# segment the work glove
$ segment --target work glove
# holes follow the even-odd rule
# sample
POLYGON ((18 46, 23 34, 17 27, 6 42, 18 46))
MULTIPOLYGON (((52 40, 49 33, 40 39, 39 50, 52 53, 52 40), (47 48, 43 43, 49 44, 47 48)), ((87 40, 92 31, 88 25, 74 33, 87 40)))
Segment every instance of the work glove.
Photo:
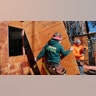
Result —
POLYGON ((37 58, 35 57, 34 59, 36 63, 37 59, 37 58))
POLYGON ((73 47, 71 46, 69 50, 72 51, 73 51, 73 47))

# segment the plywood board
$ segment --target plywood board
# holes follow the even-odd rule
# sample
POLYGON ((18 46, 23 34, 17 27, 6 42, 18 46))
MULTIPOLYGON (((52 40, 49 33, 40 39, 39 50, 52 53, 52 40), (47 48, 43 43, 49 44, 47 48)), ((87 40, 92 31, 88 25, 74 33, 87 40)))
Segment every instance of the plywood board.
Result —
MULTIPOLYGON (((67 33, 65 29, 65 27, 62 21, 29 21, 21 22, 17 21, 19 22, 8 22, 9 25, 6 26, 11 26, 20 28, 24 29, 26 35, 28 40, 29 46, 30 44, 31 52, 29 49, 29 53, 31 53, 26 59, 25 57, 27 56, 20 56, 23 57, 17 60, 17 56, 16 58, 10 57, 9 62, 10 63, 15 63, 20 61, 21 62, 27 61, 28 57, 30 59, 30 63, 32 60, 32 63, 34 59, 42 49, 44 46, 52 36, 55 32, 60 32, 62 35, 63 39, 61 45, 62 43, 62 46, 66 49, 64 50, 68 50, 70 47, 71 46, 69 40, 67 33)), ((70 75, 79 74, 79 72, 76 61, 75 61, 73 53, 71 52, 69 55, 62 59, 61 64, 62 62, 63 67, 67 70, 67 74, 70 75)), ((42 59, 37 62, 38 63, 38 68, 36 70, 34 68, 33 71, 34 69, 36 72, 39 67, 39 70, 42 75, 46 74, 44 67, 42 65, 42 59)), ((8 52, 8 37, 5 41, 5 35, 4 37, 1 41, 4 39, 4 40, 3 44, 6 40, 7 44, 5 48, 4 46, 5 50, 7 49, 6 53, 7 59, 4 59, 7 60, 8 60, 8 55, 9 57, 8 52)), ((6 31, 6 36, 8 36, 8 31, 6 31)), ((1 58, 0 56, 1 60, 3 60, 4 62, 3 57, 1 58)), ((2 42, 0 42, 0 45, 3 45, 2 44, 2 42)), ((0 49, 1 47, 3 46, 0 46, 0 49)), ((2 34, 1 32, 0 34, 2 34)), ((0 50, 1 53, 1 49, 0 50)))
POLYGON ((2 22, 0 22, 0 65, 2 68, 2 65, 7 63, 8 61, 8 28, 6 23, 2 22))
MULTIPOLYGON (((34 22, 34 35, 32 39, 32 40, 34 43, 35 44, 31 46, 35 46, 33 47, 32 48, 34 56, 37 56, 40 51, 41 51, 44 46, 48 41, 50 38, 51 40, 52 35, 56 32, 60 32, 62 35, 63 36, 62 45, 65 49, 66 50, 68 50, 70 47, 71 46, 69 40, 67 33, 64 26, 63 22, 59 21, 39 21, 37 22, 38 21, 34 22)), ((75 60, 73 53, 71 53, 71 54, 62 59, 61 64, 62 62, 63 67, 67 70, 67 74, 69 75, 73 74, 71 75, 75 74, 79 74, 79 72, 76 61, 75 60)), ((39 68, 42 68, 42 66, 40 66, 42 62, 41 60, 39 61, 38 62, 39 68)))

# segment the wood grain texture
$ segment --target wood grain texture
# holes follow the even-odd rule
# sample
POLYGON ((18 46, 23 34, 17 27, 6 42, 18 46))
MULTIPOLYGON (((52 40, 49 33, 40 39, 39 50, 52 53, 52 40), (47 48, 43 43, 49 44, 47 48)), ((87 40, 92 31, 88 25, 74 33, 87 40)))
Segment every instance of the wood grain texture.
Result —
MULTIPOLYGON (((68 50, 70 47, 71 46, 69 40, 67 33, 65 29, 65 27, 62 21, 27 21, 23 22, 15 21, 10 21, 9 23, 8 21, 6 27, 11 26, 23 29, 25 33, 28 40, 29 46, 30 44, 31 51, 28 52, 32 54, 26 55, 24 54, 20 56, 17 56, 9 57, 8 53, 9 55, 8 49, 9 51, 8 44, 8 30, 6 30, 4 29, 6 28, 1 29, 2 25, 1 23, 0 26, 0 30, 3 30, 4 30, 6 31, 3 32, 5 32, 3 35, 2 31, 0 31, 0 35, 1 38, 2 36, 2 40, 0 37, 0 64, 2 65, 3 64, 10 64, 14 65, 18 64, 16 65, 22 64, 22 63, 26 65, 27 64, 23 62, 26 62, 30 65, 28 66, 32 65, 37 64, 32 61, 34 61, 34 57, 36 57, 40 51, 41 51, 44 46, 52 36, 55 32, 59 32, 61 33, 63 38, 62 43, 61 43, 65 50, 68 50), (30 60, 30 62, 29 62, 28 57, 30 60), (4 46, 3 48, 1 47, 4 46), (6 53, 3 53, 4 52, 6 53), (4 54, 6 55, 3 55, 4 54), (7 63, 4 63, 5 62, 7 63), (31 62, 31 65, 30 63, 31 62)), ((79 74, 79 72, 76 61, 75 60, 73 53, 71 52, 70 54, 61 60, 61 63, 63 66, 67 71, 67 75, 72 75, 79 74)), ((31 71, 32 71, 32 74, 34 74, 34 70, 36 71, 39 67, 40 74, 45 75, 46 75, 46 72, 43 66, 42 67, 42 63, 44 63, 41 58, 37 63, 38 63, 38 68, 35 70, 33 65, 32 69, 33 68, 31 71)), ((19 73, 18 74, 20 73, 21 74, 19 69, 19 73)), ((16 71, 14 74, 16 73, 17 75, 16 71)))

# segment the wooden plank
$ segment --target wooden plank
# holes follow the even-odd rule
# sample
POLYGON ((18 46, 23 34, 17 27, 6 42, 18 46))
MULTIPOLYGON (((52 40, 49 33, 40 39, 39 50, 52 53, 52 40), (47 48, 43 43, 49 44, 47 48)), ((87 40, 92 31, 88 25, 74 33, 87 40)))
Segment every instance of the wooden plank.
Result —
MULTIPOLYGON (((27 57, 30 64, 30 65, 35 75, 40 75, 41 74, 39 69, 38 66, 35 66, 36 65, 36 62, 34 61, 34 54, 33 54, 33 50, 34 50, 34 44, 35 42, 34 42, 34 38, 35 36, 34 36, 34 22, 31 22, 31 21, 30 22, 25 22, 23 23, 23 27, 25 32, 25 35, 26 35, 28 41, 29 49, 27 50, 27 57), (35 67, 34 66, 35 66, 35 67)), ((36 40, 37 41, 37 40, 36 40)))
MULTIPOLYGON (((59 22, 55 21, 54 22, 52 21, 41 21, 43 22, 39 21, 41 22, 37 21, 39 22, 36 21, 34 25, 35 28, 34 29, 35 38, 37 38, 35 41, 33 38, 35 46, 34 47, 33 52, 34 56, 38 56, 37 55, 48 41, 52 36, 55 32, 59 32, 61 33, 63 37, 62 44, 65 49, 65 50, 69 49, 71 45, 70 44, 68 36, 64 26, 63 22, 57 21, 59 22), (37 49, 38 46, 38 51, 37 49)), ((67 56, 63 59, 62 58, 62 62, 61 60, 62 64, 67 71, 67 74, 71 75, 72 74, 79 74, 79 72, 76 61, 75 61, 73 53, 71 53, 71 54, 67 56)), ((42 62, 42 60, 39 60, 38 63, 40 67, 39 68, 41 67, 42 68, 40 65, 42 62)))
POLYGON ((23 22, 17 21, 9 21, 7 22, 9 26, 17 27, 18 28, 22 28, 23 26, 23 22))
POLYGON ((8 42, 7 44, 8 40, 8 28, 6 23, 4 22, 0 22, 0 67, 2 67, 2 65, 7 63, 8 61, 8 42))
MULTIPOLYGON (((13 58, 14 57, 10 57, 9 60, 9 63, 15 63, 20 61, 21 62, 25 62, 23 61, 29 60, 31 65, 32 65, 33 71, 37 72, 36 74, 44 74, 42 75, 46 74, 44 67, 42 65, 42 61, 43 63, 42 59, 38 61, 38 65, 35 70, 34 68, 33 68, 36 63, 35 61, 34 63, 34 57, 38 55, 38 54, 42 49, 44 46, 52 36, 55 32, 60 32, 62 34, 63 38, 62 43, 61 42, 62 46, 66 49, 65 50, 69 49, 71 45, 70 44, 69 39, 67 33, 65 29, 65 27, 62 21, 29 21, 21 22, 17 21, 19 22, 9 22, 7 26, 11 26, 20 28, 24 29, 26 36, 27 37, 30 48, 30 49, 27 55, 27 59, 26 57, 22 57, 23 55, 19 58, 21 59, 17 59, 17 56, 13 58), (38 70, 39 67, 39 71, 38 70), (40 73, 39 72, 40 71, 40 73)), ((70 54, 64 58, 63 58, 61 62, 63 66, 67 71, 67 74, 70 75, 79 74, 79 72, 76 61, 75 61, 73 53, 70 54)), ((7 50, 6 55, 7 53, 7 58, 8 58, 8 41, 5 42, 7 42, 7 50)), ((6 36, 8 36, 8 31, 7 34, 6 36)), ((1 60, 3 59, 0 56, 1 60)), ((5 59, 6 60, 7 60, 9 59, 5 59)), ((6 39, 8 40, 8 38, 6 39)))
MULTIPOLYGON (((2 39, 6 39, 6 46, 3 47, 6 48, 7 52, 6 51, 2 51, 3 53, 6 52, 5 55, 5 57, 1 58, 0 62, 1 61, 5 62, 3 61, 6 60, 7 60, 6 63, 2 64, 2 70, 3 70, 2 74, 10 74, 14 74, 14 75, 18 73, 18 74, 23 74, 19 72, 20 71, 24 71, 23 75, 24 74, 29 74, 28 70, 29 72, 29 64, 27 56, 24 54, 23 54, 19 56, 11 56, 10 58, 9 53, 9 49, 8 45, 9 47, 8 39, 9 41, 9 36, 8 35, 9 31, 7 30, 6 32, 6 36, 2 36, 4 35, 4 31, 3 34, 2 32, 0 36, 5 37, 0 39, 3 41, 5 41, 2 39), (18 66, 20 66, 20 70, 18 70, 16 67, 14 72, 15 73, 12 73, 13 68, 12 70, 11 66, 15 67, 18 66), (8 59, 6 59, 6 56, 8 56, 8 59), (16 71, 18 72, 15 72, 16 71)), ((8 30, 9 27, 10 26, 17 28, 23 28, 23 23, 18 21, 10 21, 5 23, 7 24, 7 26, 6 24, 8 30)), ((31 74, 33 74, 32 70, 31 69, 31 74)), ((1 24, 0 27, 2 27, 1 24)), ((0 57, 2 56, 1 54, 0 57)), ((4 27, 3 29, 5 29, 4 27)))

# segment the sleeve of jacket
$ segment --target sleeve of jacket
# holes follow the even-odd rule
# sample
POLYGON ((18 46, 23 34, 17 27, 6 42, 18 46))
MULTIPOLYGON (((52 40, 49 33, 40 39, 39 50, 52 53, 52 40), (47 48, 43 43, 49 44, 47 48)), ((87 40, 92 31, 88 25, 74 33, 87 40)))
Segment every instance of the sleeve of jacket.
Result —
POLYGON ((61 45, 60 51, 62 55, 66 56, 72 51, 68 50, 65 50, 61 45))
POLYGON ((45 55, 45 50, 46 44, 45 46, 40 52, 37 57, 37 61, 38 60, 45 55))

